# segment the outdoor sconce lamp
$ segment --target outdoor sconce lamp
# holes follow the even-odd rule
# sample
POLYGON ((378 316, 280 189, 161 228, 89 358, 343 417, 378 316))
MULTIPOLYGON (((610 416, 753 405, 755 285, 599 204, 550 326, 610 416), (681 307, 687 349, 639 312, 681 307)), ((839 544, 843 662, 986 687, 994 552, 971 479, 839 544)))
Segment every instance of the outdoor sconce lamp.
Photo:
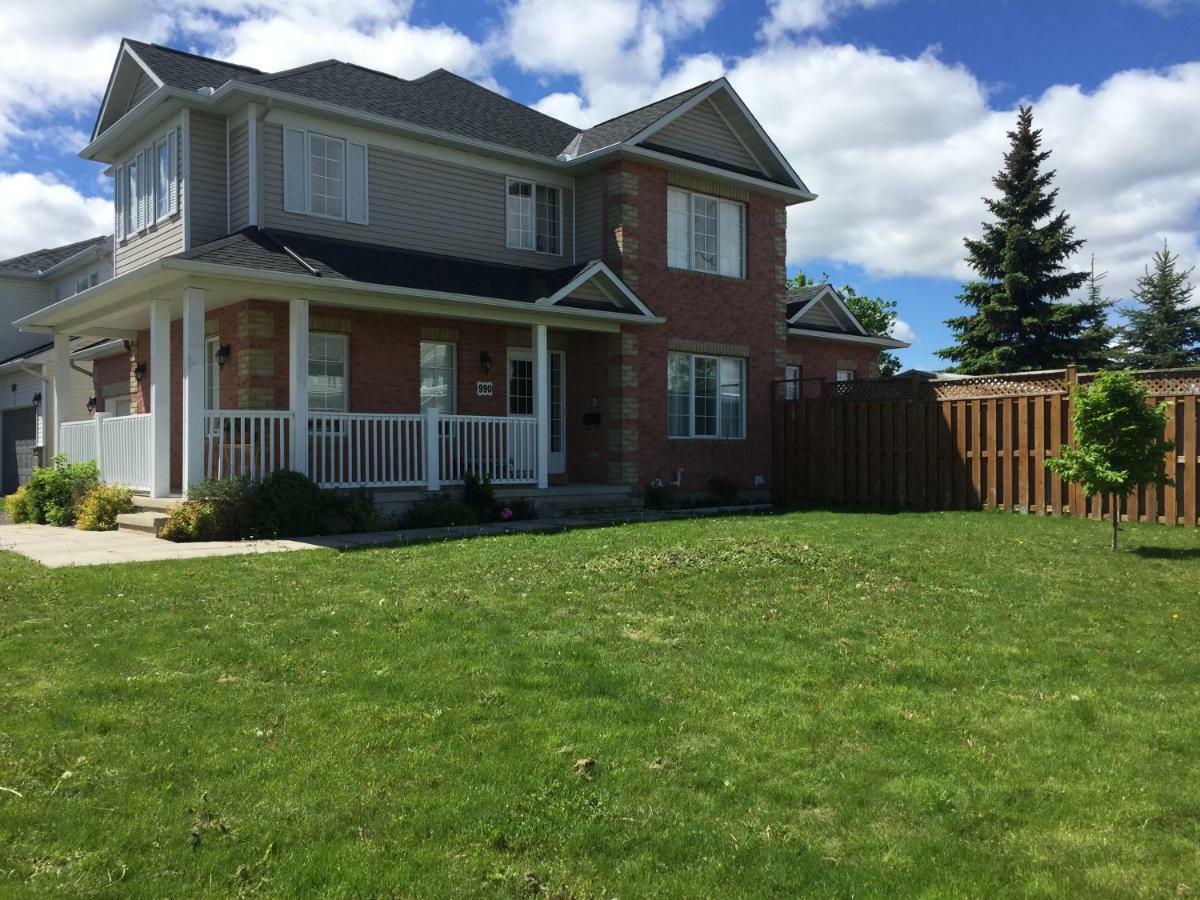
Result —
POLYGON ((42 400, 42 392, 37 392, 33 394, 31 399, 34 406, 36 406, 40 404, 42 400))
POLYGON ((492 365, 492 360, 489 353, 485 350, 480 353, 479 360, 482 369, 485 374, 490 372, 492 365))
POLYGON ((230 357, 231 353, 231 346, 228 344, 221 344, 215 354, 216 360, 220 369, 223 369, 230 357))
POLYGON ((134 375, 136 382, 140 383, 146 375, 147 367, 145 362, 138 362, 134 369, 134 375))
POLYGON ((93 414, 96 410, 97 406, 97 401, 95 396, 91 396, 87 402, 86 407, 89 414, 93 414))

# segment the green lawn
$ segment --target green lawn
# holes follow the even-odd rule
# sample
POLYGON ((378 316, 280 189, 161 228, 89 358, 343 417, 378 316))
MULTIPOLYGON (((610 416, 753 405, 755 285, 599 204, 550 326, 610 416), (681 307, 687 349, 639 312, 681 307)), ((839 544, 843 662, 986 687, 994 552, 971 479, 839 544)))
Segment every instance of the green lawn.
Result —
POLYGON ((665 896, 1172 896, 1200 890, 1200 532, 1154 526, 1126 527, 1122 554, 1108 552, 1106 524, 989 513, 883 515, 818 512, 674 522, 360 552, 329 551, 54 571, 0 554, 0 895, 183 896, 665 896))

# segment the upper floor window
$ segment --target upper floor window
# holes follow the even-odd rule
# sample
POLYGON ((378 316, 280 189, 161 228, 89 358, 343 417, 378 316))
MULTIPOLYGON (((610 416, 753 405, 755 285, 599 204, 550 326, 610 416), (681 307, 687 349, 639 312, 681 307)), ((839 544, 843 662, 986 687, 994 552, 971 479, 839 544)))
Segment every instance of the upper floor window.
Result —
POLYGON ((708 196, 676 188, 668 188, 668 266, 741 278, 745 276, 744 223, 745 219, 745 207, 742 203, 708 196))
POLYGON ((137 151, 115 170, 114 191, 117 237, 121 239, 134 235, 175 214, 178 210, 178 129, 172 129, 151 144, 137 151))
POLYGON ((284 211, 344 220, 353 224, 367 224, 367 145, 322 133, 289 128, 284 128, 284 211))
POLYGON ((553 254, 561 254, 562 230, 561 189, 510 177, 507 181, 506 213, 507 227, 507 246, 517 249, 524 249, 553 254))

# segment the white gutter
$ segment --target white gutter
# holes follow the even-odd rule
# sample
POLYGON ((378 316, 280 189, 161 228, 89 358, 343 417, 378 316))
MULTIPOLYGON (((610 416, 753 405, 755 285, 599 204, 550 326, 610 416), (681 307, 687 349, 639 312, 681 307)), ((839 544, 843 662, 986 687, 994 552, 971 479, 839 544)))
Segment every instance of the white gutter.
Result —
POLYGON ((792 327, 788 327, 788 335, 840 342, 856 343, 890 349, 902 349, 910 347, 910 343, 887 337, 864 335, 855 335, 792 327))

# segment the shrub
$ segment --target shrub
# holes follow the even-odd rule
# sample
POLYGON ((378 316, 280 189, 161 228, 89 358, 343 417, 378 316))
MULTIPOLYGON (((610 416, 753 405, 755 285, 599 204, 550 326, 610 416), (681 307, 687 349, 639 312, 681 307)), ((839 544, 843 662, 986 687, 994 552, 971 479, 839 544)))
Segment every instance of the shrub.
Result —
POLYGON ((215 515, 220 539, 239 540, 249 537, 256 496, 255 485, 243 476, 224 480, 206 479, 189 489, 188 498, 192 501, 204 501, 212 507, 215 515))
POLYGON ((333 532, 338 533, 359 533, 385 530, 387 521, 377 507, 373 493, 366 489, 359 489, 349 493, 332 495, 327 498, 327 515, 333 522, 333 532))
POLYGON ((708 487, 713 498, 724 504, 731 504, 738 501, 738 484, 731 479, 717 475, 709 479, 708 487))
POLYGON ((160 538, 175 542, 188 542, 217 540, 221 538, 218 512, 215 504, 210 501, 188 501, 173 508, 159 534, 160 538))
POLYGON ((34 470, 25 489, 28 505, 28 521, 59 526, 71 526, 75 521, 77 507, 89 490, 99 483, 99 472, 95 462, 67 463, 65 455, 57 455, 52 460, 51 466, 34 470))
POLYGON ((434 496, 413 505, 401 518, 400 528, 430 528, 480 524, 483 520, 476 509, 462 502, 443 496, 434 496))
POLYGON ((98 484, 93 487, 84 497, 78 507, 76 523, 76 529, 93 531, 110 531, 116 529, 116 517, 121 514, 133 512, 132 490, 123 486, 98 484))
POLYGON ((489 478, 485 474, 482 478, 472 473, 466 473, 464 476, 463 503, 478 513, 480 521, 493 521, 499 517, 500 506, 495 497, 494 490, 489 478))
POLYGON ((17 491, 5 498, 5 512, 10 522, 17 524, 28 522, 32 519, 32 510, 31 499, 26 486, 20 486, 17 491))
POLYGON ((301 473, 289 470, 278 470, 266 476, 255 491, 250 518, 250 533, 257 537, 271 538, 318 535, 325 531, 325 504, 321 491, 313 481, 301 473))
POLYGON ((644 496, 644 505, 646 509, 657 510, 668 510, 674 507, 674 493, 670 486, 663 483, 661 479, 656 478, 647 485, 644 496))

